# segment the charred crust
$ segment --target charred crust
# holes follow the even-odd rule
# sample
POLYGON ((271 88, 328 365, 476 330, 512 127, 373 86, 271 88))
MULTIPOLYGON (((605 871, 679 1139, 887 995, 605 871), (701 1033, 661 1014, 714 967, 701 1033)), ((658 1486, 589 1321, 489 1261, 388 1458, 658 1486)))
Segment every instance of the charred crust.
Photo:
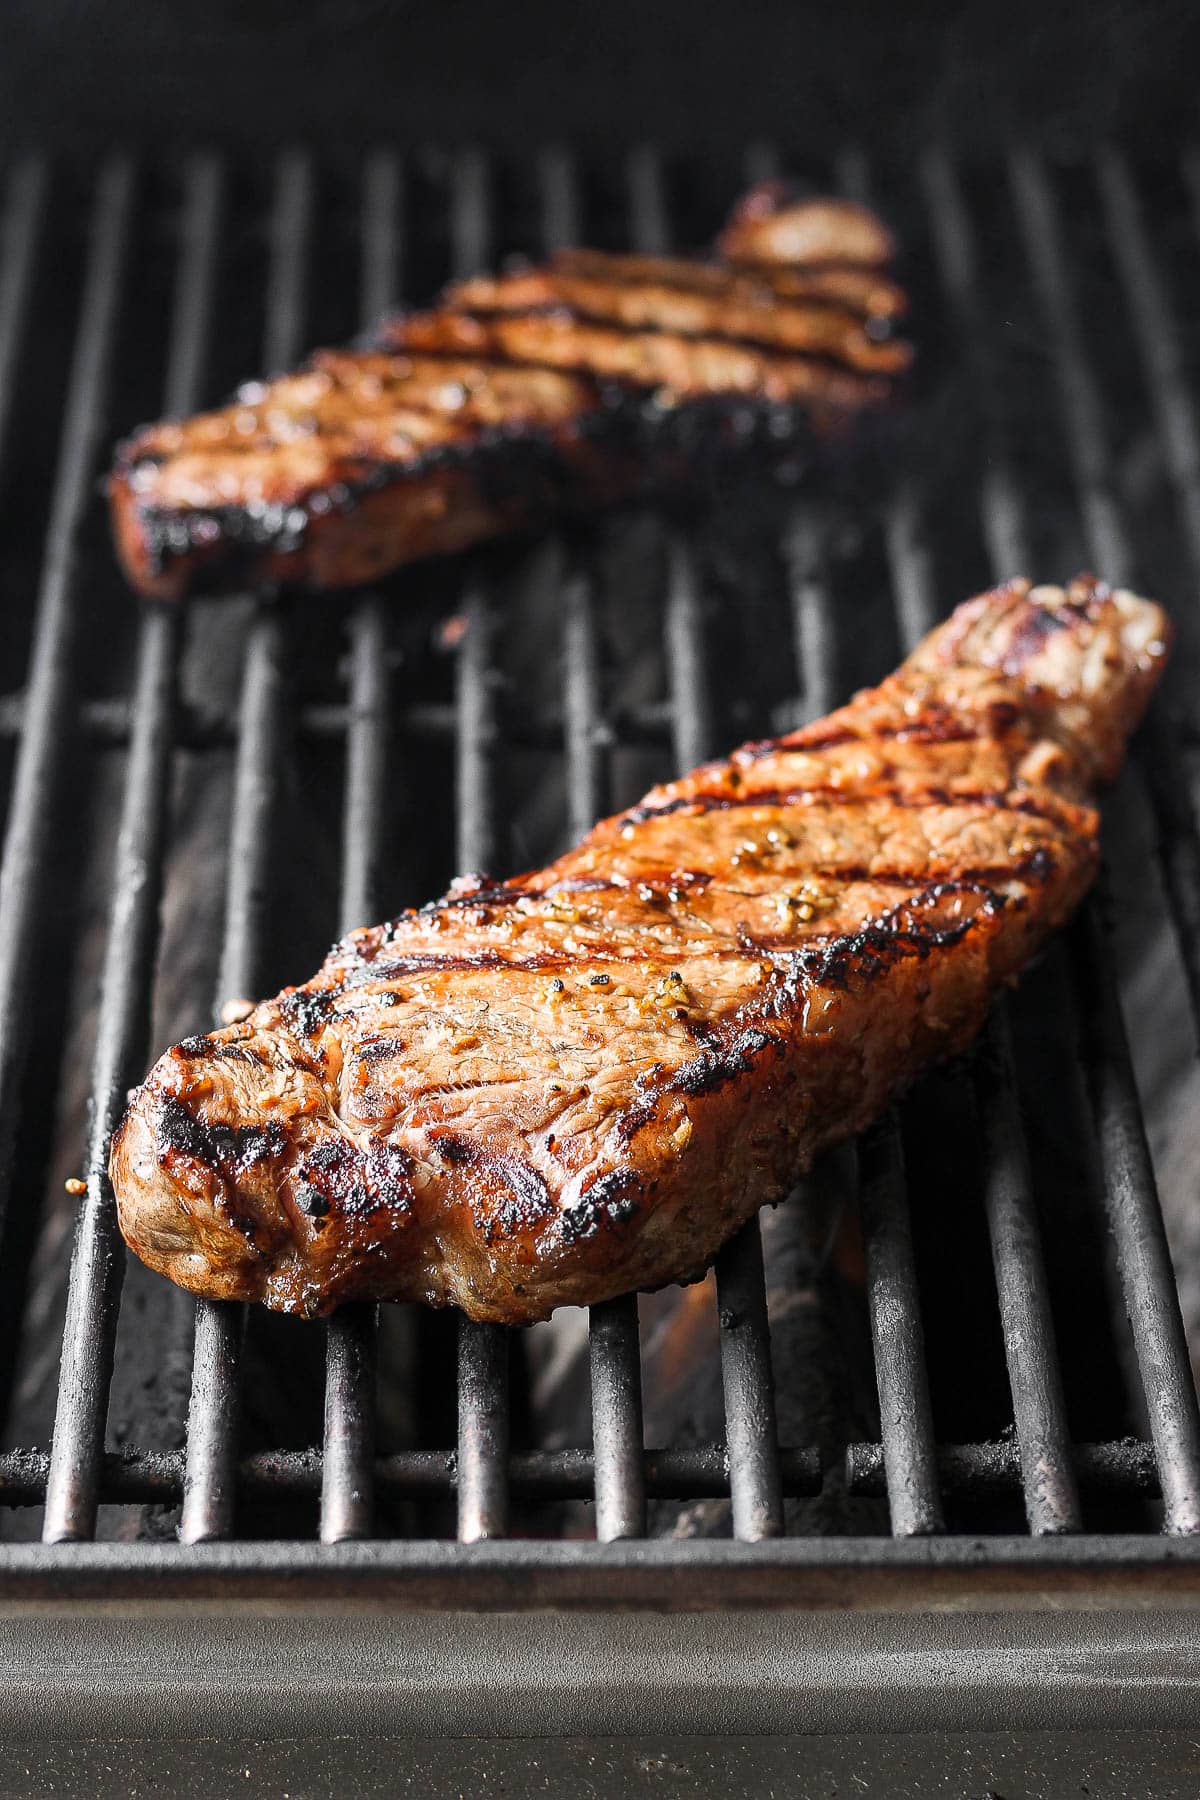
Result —
POLYGON ((798 732, 754 741, 741 747, 735 754, 736 763, 760 761, 774 755, 818 753, 856 743, 886 741, 907 744, 943 744, 975 742, 1004 737, 1022 718, 1021 710, 1014 702, 996 701, 974 716, 960 712, 938 701, 926 701, 919 718, 899 724, 883 725, 869 720, 864 728, 845 726, 825 728, 818 724, 798 732))
POLYGON ((632 1170, 616 1170, 602 1175, 589 1186, 574 1205, 561 1213, 559 1229, 564 1242, 573 1245, 589 1240, 606 1228, 627 1224, 639 1211, 645 1198, 645 1187, 641 1178, 632 1170))
POLYGON ((682 1066, 667 1084, 666 1091, 674 1091, 690 1098, 713 1092, 739 1076, 751 1071, 756 1056, 774 1041, 768 1033, 752 1028, 744 1030, 728 1045, 719 1049, 710 1049, 682 1066))
POLYGON ((708 812, 798 807, 824 800, 849 809, 884 803, 910 812, 934 806, 949 807, 978 806, 992 810, 1020 813, 1058 823, 1069 806, 1061 801, 1043 803, 1027 790, 957 790, 932 786, 910 793, 881 782, 862 794, 831 785, 816 785, 800 788, 768 788, 748 793, 730 792, 726 789, 692 792, 658 804, 643 804, 618 817, 620 826, 631 826, 686 812, 700 817, 708 812))
MULTIPOLYGON (((715 319, 697 328, 663 328, 648 324, 636 324, 581 301, 552 296, 542 301, 504 305, 502 289, 491 303, 475 303, 457 316, 488 324, 506 324, 529 320, 562 320, 598 333, 615 334, 633 339, 650 338, 670 343, 748 350, 766 362, 817 364, 840 377, 867 383, 895 378, 907 371, 912 349, 900 342, 896 358, 886 361, 856 358, 851 349, 852 338, 865 336, 873 345, 886 343, 893 338, 892 319, 886 314, 867 315, 844 302, 828 298, 795 299, 776 293, 771 311, 780 315, 825 311, 835 316, 844 329, 844 340, 839 346, 829 343, 816 347, 789 346, 768 331, 733 330, 715 319)), ((591 371, 577 366, 570 372, 584 376, 591 371)))
POLYGON ((452 1166, 468 1165, 477 1161, 480 1154, 477 1146, 471 1138, 446 1130, 438 1129, 429 1133, 439 1158, 444 1162, 452 1166))
POLYGON ((397 1037, 382 1036, 359 1042, 354 1049, 354 1054, 357 1060, 368 1064, 389 1059, 403 1051, 405 1047, 405 1041, 397 1037))
POLYGON ((168 1095, 159 1098, 154 1115, 155 1146, 161 1161, 179 1153, 210 1168, 224 1179, 233 1182, 255 1165, 269 1161, 281 1154, 286 1145, 286 1132, 278 1122, 272 1121, 259 1125, 234 1126, 199 1119, 180 1100, 168 1095))
POLYGON ((313 1037, 322 1029, 333 1011, 334 995, 327 989, 313 990, 301 987, 286 995, 280 1003, 280 1009, 292 1030, 302 1037, 313 1037))
POLYGON ((328 1137, 308 1152, 299 1165, 295 1187, 297 1205, 311 1217, 322 1217, 331 1212, 347 1218, 366 1217, 383 1210, 396 1216, 407 1214, 413 1205, 412 1160, 401 1148, 375 1139, 364 1149, 341 1137, 328 1137))
POLYGON ((261 1051, 251 1046, 221 1038, 214 1034, 195 1034, 184 1039, 174 1046, 172 1053, 178 1060, 197 1061, 213 1058, 244 1063, 253 1066, 262 1066, 265 1060, 261 1051))
POLYGON ((441 1162, 467 1173, 467 1194, 475 1224, 487 1245, 516 1234, 535 1231, 558 1214, 556 1204, 546 1181, 537 1169, 520 1157, 490 1152, 465 1135, 439 1128, 430 1134, 441 1162))
POLYGON ((931 952, 960 942, 984 918, 994 917, 1009 903, 1003 895, 982 882, 948 881, 929 884, 921 894, 899 904, 856 932, 812 941, 788 954, 794 969, 813 985, 847 988, 852 977, 873 982, 903 957, 926 958, 931 952), (944 925, 921 920, 921 910, 938 908, 944 900, 971 895, 980 902, 973 912, 944 925))
POLYGON ((536 1230, 557 1214, 557 1208, 545 1179, 531 1164, 519 1158, 504 1156, 482 1156, 480 1164, 496 1175, 505 1192, 490 1194, 487 1209, 476 1209, 476 1218, 481 1227, 485 1243, 492 1244, 505 1237, 536 1230))
MULTIPOLYGON (((865 408, 881 406, 899 386, 896 378, 853 375, 862 390, 853 405, 804 396, 785 403, 747 394, 700 395, 678 400, 664 391, 600 382, 590 409, 551 427, 520 423, 442 443, 403 460, 376 459, 366 471, 296 492, 279 501, 182 508, 154 503, 152 482, 139 489, 131 479, 132 465, 118 466, 112 484, 113 505, 128 511, 136 537, 134 578, 139 586, 177 598, 201 584, 219 592, 260 576, 266 563, 276 578, 303 586, 308 539, 385 490, 431 482, 445 475, 470 480, 479 503, 495 515, 491 536, 533 527, 547 517, 668 491, 721 465, 730 452, 759 460, 767 473, 843 432, 865 408), (818 429, 813 412, 825 409, 830 419, 818 429)), ((378 574, 408 559, 390 555, 380 560, 378 574)), ((150 461, 146 452, 137 453, 137 467, 150 461)))
POLYGON ((732 1080, 751 1071, 755 1058, 773 1042, 781 1049, 776 1039, 757 1024, 713 1035, 705 1050, 670 1074, 657 1065, 643 1073, 634 1083, 634 1100, 624 1111, 618 1122, 618 1134, 626 1144, 654 1118, 664 1097, 676 1094, 690 1100, 714 1092, 732 1080))

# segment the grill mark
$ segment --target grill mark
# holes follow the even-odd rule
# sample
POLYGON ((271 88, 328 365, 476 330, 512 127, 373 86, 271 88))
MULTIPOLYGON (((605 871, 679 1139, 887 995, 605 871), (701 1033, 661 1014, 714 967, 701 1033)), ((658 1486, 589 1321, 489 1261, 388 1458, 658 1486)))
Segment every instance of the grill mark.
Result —
MULTIPOLYGON (((412 975, 510 970, 529 973, 576 972, 583 984, 574 998, 590 989, 609 987, 586 980, 586 970, 598 964, 618 969, 639 964, 666 965, 694 952, 714 961, 735 961, 791 949, 841 945, 856 935, 842 932, 798 931, 754 934, 741 924, 730 927, 733 941, 721 944, 702 934, 672 942, 639 941, 626 948, 589 947, 584 951, 549 949, 520 957, 487 948, 469 952, 417 951, 380 960, 374 955, 340 977, 334 992, 349 992, 372 981, 389 981, 412 975)), ((845 878, 904 889, 909 898, 898 906, 921 906, 949 895, 972 893, 998 905, 1015 903, 992 884, 1011 881, 1045 882, 1054 874, 1058 859, 1048 846, 1040 846, 1026 856, 1011 863, 972 866, 951 877, 886 871, 847 874, 845 878)), ((367 1060, 385 1057, 404 1047, 399 1039, 371 1039, 354 1053, 367 1060)), ((721 889, 736 900, 773 899, 774 890, 754 896, 735 889, 721 889)), ((892 908, 860 929, 886 928, 883 923, 898 909, 892 908)), ((628 893, 629 889, 616 882, 606 884, 607 891, 628 893)))
MULTIPOLYGON (((365 472, 325 481, 252 514, 243 502, 202 506, 163 505, 134 494, 146 566, 157 575, 177 560, 193 559, 199 576, 208 555, 222 554, 225 584, 236 583, 239 572, 238 554, 299 555, 309 528, 332 516, 353 513, 362 501, 387 488, 428 480, 446 473, 471 477, 477 499, 496 514, 496 531, 511 528, 514 508, 520 521, 533 523, 542 511, 568 499, 586 474, 564 458, 558 432, 589 434, 607 420, 618 426, 617 412, 600 408, 574 415, 559 428, 499 426, 430 446, 408 459, 372 457, 365 472), (515 466, 511 457, 519 450, 532 460, 515 466)), ((609 470, 615 499, 622 491, 618 463, 609 470)), ((118 480, 130 472, 127 468, 116 471, 118 480)))
MULTIPOLYGON (((848 261, 807 265, 804 272, 772 264, 752 265, 691 263, 681 258, 654 259, 599 252, 580 247, 557 252, 546 267, 551 275, 562 271, 594 279, 604 279, 617 288, 666 285, 688 293, 724 294, 732 284, 743 284, 748 290, 764 289, 786 302, 803 304, 807 300, 840 305, 862 320, 894 321, 904 314, 907 299, 900 288, 873 265, 848 261), (891 303, 881 308, 869 308, 843 292, 835 295, 819 286, 823 277, 855 276, 877 293, 886 296, 891 303), (804 286, 813 279, 816 286, 804 286)), ((540 273, 535 265, 528 273, 540 273)))
MULTIPOLYGON (((190 564, 197 581, 219 561, 219 586, 230 586, 253 574, 258 555, 300 556, 309 528, 354 511, 365 499, 386 489, 452 475, 471 478, 478 501, 495 512, 494 532, 501 533, 572 503, 604 505, 653 486, 659 474, 654 436, 674 414, 701 423, 701 413, 711 407, 715 424, 734 415, 752 432, 771 426, 769 455, 814 433, 812 406, 828 405, 840 413, 854 412, 883 396, 869 391, 855 395, 794 394, 779 401, 753 389, 694 390, 681 403, 649 421, 643 410, 655 392, 655 384, 509 356, 493 349, 474 360, 494 368, 534 370, 591 382, 595 393, 560 420, 476 426, 400 456, 372 453, 358 473, 343 467, 339 473, 251 512, 245 502, 169 505, 137 490, 131 479, 139 465, 160 466, 190 449, 161 453, 129 440, 119 449, 111 483, 127 486, 139 529, 141 561, 154 579, 177 563, 190 564), (580 458, 577 441, 581 438, 603 456, 602 468, 580 458), (518 451, 528 461, 513 466, 518 451)), ((461 362, 462 348, 421 349, 425 358, 461 362)))
POLYGON ((235 1061, 258 1067, 264 1066, 268 1060, 260 1049, 230 1041, 222 1041, 213 1034, 197 1034, 184 1039, 172 1047, 172 1054, 180 1060, 189 1061, 201 1061, 219 1057, 222 1061, 235 1061))
POLYGON ((647 1190, 641 1178, 631 1170, 614 1170, 598 1177, 573 1206, 560 1213, 559 1228, 563 1240, 570 1245, 593 1239, 605 1226, 618 1226, 628 1223, 639 1211, 647 1190))
POLYGON ((277 1121, 238 1126, 203 1121, 173 1095, 158 1095, 153 1124, 155 1150, 160 1167, 169 1168, 174 1157, 181 1154, 211 1170, 220 1184, 212 1199, 250 1247, 255 1247, 258 1230, 257 1221, 236 1204, 239 1182, 257 1166, 275 1161, 286 1149, 286 1132, 277 1121))
MULTIPOLYGON (((802 316, 819 307, 844 319, 847 330, 867 338, 867 347, 896 353, 876 361, 862 361, 845 348, 831 343, 807 347, 783 343, 777 338, 747 330, 735 331, 715 321, 702 329, 660 324, 648 319, 635 322, 565 298, 513 305, 477 303, 454 308, 455 316, 485 325, 496 320, 569 320, 589 329, 610 331, 628 338, 661 338, 667 342, 750 351, 762 357, 825 363, 854 376, 895 378, 905 372, 912 356, 901 340, 875 344, 868 336, 855 314, 831 303, 814 301, 809 308, 798 302, 779 301, 777 310, 802 316)), ((557 365, 541 363, 534 366, 550 369, 557 365)))
POLYGON ((534 1166, 520 1157, 489 1151, 468 1135, 437 1126, 429 1130, 429 1138, 443 1163, 464 1173, 466 1194, 473 1218, 486 1244, 491 1245, 503 1237, 534 1230, 558 1215, 558 1208, 543 1176, 534 1166))
MULTIPOLYGON (((842 385, 835 398, 822 392, 819 399, 840 408, 863 405, 883 399, 895 386, 898 372, 857 368, 830 352, 792 350, 711 333, 693 334, 650 327, 626 327, 608 319, 592 323, 580 319, 580 332, 599 337, 603 332, 618 340, 675 343, 720 354, 731 351, 754 356, 762 365, 759 382, 769 382, 773 373, 824 373, 842 385)), ((512 345, 490 341, 478 347, 479 358, 517 368, 533 369, 552 374, 573 373, 646 398, 671 385, 666 375, 639 375, 604 368, 598 360, 588 361, 588 344, 579 345, 572 356, 550 357, 517 352, 512 345)), ((402 329, 424 330, 426 317, 433 326, 477 326, 481 331, 531 319, 569 318, 574 323, 574 310, 560 306, 539 309, 418 315, 400 322, 402 329)), ((704 386, 679 387, 684 399, 726 398, 752 400, 763 397, 761 385, 749 388, 704 386)), ((382 347, 392 354, 403 354, 406 349, 423 356, 432 354, 428 341, 418 336, 409 345, 400 336, 384 338, 382 347)), ((472 344, 441 345, 441 349, 459 359, 475 354, 472 344)), ((786 404, 809 404, 816 390, 791 392, 786 404)))
POLYGON ((331 1213, 350 1218, 365 1218, 384 1210, 393 1218, 410 1213, 414 1196, 411 1180, 413 1161, 400 1147, 373 1139, 364 1149, 342 1137, 327 1137, 304 1156, 297 1173, 294 1192, 300 1210, 316 1221, 331 1213))
MULTIPOLYGON (((404 918, 382 931, 376 941, 364 946, 352 942, 348 947, 354 961, 331 988, 317 990, 310 1002, 323 1023, 337 994, 377 980, 432 971, 507 968, 550 970, 583 966, 592 962, 611 962, 617 966, 637 960, 651 962, 679 957, 681 947, 648 940, 638 945, 636 957, 589 947, 583 954, 554 948, 525 957, 506 957, 497 950, 483 949, 473 952, 414 950, 391 958, 382 954, 395 942, 405 923, 404 918)), ((967 890, 1000 882, 1049 880, 1060 860, 1058 845, 1043 844, 1019 858, 960 867, 953 876, 930 874, 924 869, 875 868, 864 864, 825 864, 807 869, 804 879, 900 888, 918 895, 953 880, 967 890)), ((769 900, 786 889, 755 892, 717 883, 710 872, 678 869, 665 876, 641 876, 636 883, 596 876, 571 886, 571 891, 620 896, 653 904, 640 890, 654 888, 654 899, 670 905, 682 904, 687 894, 670 889, 712 891, 737 901, 769 900)), ((501 910, 524 899, 551 908, 554 890, 541 891, 519 888, 488 890, 490 910, 501 910)), ((456 908, 477 904, 469 895, 431 903, 410 917, 428 920, 440 914, 451 916, 456 908)), ((359 1053, 382 1057, 399 1039, 374 1040, 359 1053)), ((702 938, 704 955, 733 957, 736 952, 702 938)), ((780 934, 779 943, 791 942, 801 934, 808 942, 822 937, 820 933, 780 934)), ((401 1004, 399 996, 380 994, 378 1005, 401 1004)), ((545 916, 541 911, 526 915, 532 925, 540 924, 545 916)), ((299 997, 289 997, 288 1007, 299 1006, 299 997)), ((494 922, 487 918, 473 921, 484 927, 494 922)))
POLYGON ((1076 620, 1050 608, 1030 605, 1023 608, 1014 631, 1006 644, 1002 666, 1007 674, 1023 674, 1029 660, 1038 654, 1048 640, 1060 631, 1073 628, 1076 620))
POLYGON ((908 794, 891 785, 879 784, 863 795, 831 786, 815 786, 799 789, 763 789, 749 795, 724 791, 698 791, 658 805, 641 805, 619 816, 620 825, 641 825, 657 818, 690 812, 700 816, 709 812, 756 808, 795 808, 826 799, 843 808, 863 808, 880 802, 906 810, 971 806, 1038 817, 1061 826, 1064 812, 1081 810, 1068 802, 1042 803, 1030 792, 973 789, 959 792, 935 787, 908 794))
POLYGON ((813 753, 852 744, 870 745, 874 741, 932 744, 971 742, 1003 744, 1005 736, 1024 719, 1022 709, 1014 703, 993 702, 984 715, 978 715, 970 722, 961 715, 932 708, 920 720, 892 726, 874 725, 866 733, 849 727, 839 727, 825 731, 810 728, 800 733, 756 740, 741 747, 734 755, 733 761, 760 761, 774 754, 813 753))

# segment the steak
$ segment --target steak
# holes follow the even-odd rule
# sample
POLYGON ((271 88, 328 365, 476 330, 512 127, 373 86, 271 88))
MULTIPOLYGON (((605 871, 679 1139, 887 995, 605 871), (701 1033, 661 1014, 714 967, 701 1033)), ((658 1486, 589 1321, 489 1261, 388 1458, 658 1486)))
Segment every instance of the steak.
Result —
POLYGON ((819 1151, 865 1126, 930 1062, 968 1047, 998 986, 1010 981, 1083 896, 1098 865, 1095 785, 1112 776, 1164 662, 1168 625, 1157 605, 1082 577, 1065 590, 1017 581, 962 605, 889 679, 817 724, 743 748, 651 793, 547 867, 499 885, 466 876, 440 901, 344 939, 306 986, 286 989, 236 1025, 188 1039, 165 1054, 136 1093, 112 1146, 111 1171, 123 1234, 142 1260, 192 1291, 315 1316, 352 1297, 455 1303, 475 1318, 513 1323, 698 1275, 733 1231, 763 1204, 781 1199, 819 1151))
POLYGON ((244 386, 232 404, 215 412, 145 427, 120 446, 109 486, 115 541, 132 586, 146 595, 173 600, 193 589, 281 583, 325 589, 363 582, 404 564, 684 481, 702 460, 756 443, 767 454, 845 439, 858 420, 887 404, 912 357, 908 345, 893 335, 905 298, 886 273, 891 239, 871 213, 846 201, 795 201, 771 184, 744 200, 722 237, 724 262, 707 263, 565 250, 545 267, 459 282, 429 311, 388 321, 369 350, 319 352, 298 372, 244 386))

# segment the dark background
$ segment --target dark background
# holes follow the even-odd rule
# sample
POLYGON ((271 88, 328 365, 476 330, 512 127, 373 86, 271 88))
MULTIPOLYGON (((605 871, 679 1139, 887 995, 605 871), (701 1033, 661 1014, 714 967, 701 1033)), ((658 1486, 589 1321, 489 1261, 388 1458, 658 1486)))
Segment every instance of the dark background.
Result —
POLYGON ((538 0, 503 7, 491 0, 339 0, 297 6, 284 0, 103 0, 6 0, 0 59, 0 134, 67 148, 110 142, 212 141, 262 144, 475 139, 505 149, 561 138, 599 146, 653 137, 666 147, 721 150, 760 135, 803 150, 836 141, 886 142, 900 156, 910 144, 949 132, 962 147, 1027 130, 1067 148, 1111 133, 1153 151, 1191 130, 1200 57, 1197 8, 1186 0, 1082 0, 944 5, 839 6, 693 0, 577 6, 538 0))

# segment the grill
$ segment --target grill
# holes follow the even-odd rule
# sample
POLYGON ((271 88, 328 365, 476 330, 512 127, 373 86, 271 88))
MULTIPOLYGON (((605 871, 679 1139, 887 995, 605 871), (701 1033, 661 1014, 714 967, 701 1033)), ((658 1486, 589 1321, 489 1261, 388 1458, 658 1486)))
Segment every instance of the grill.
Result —
POLYGON ((431 150, 322 161, 291 151, 262 173, 207 155, 146 170, 117 155, 92 172, 17 160, 3 176, 0 387, 8 614, 0 631, 0 741, 6 800, 0 896, 0 1404, 0 1583, 9 1600, 385 1595, 408 1606, 728 1608, 1195 1594, 1200 1566, 1200 1417, 1117 977, 1132 1001, 1139 1070, 1155 1087, 1154 1144, 1168 1163, 1180 1132, 1200 995, 1200 849, 1190 799, 1200 564, 1200 437, 1187 332, 1200 295, 1200 159, 1143 169, 1122 156, 1020 151, 1001 164, 963 163, 941 148, 885 174, 856 152, 799 173, 873 201, 899 226, 925 348, 921 390, 888 455, 776 496, 732 477, 698 514, 639 515, 399 578, 353 601, 235 599, 137 614, 112 567, 96 485, 115 428, 217 399, 236 382, 514 250, 578 240, 657 251, 703 245, 740 186, 787 162, 759 146, 738 166, 667 164, 650 149, 613 164, 554 150, 527 164, 431 150), (754 733, 820 714, 892 662, 960 597, 1020 570, 1059 577, 1086 563, 1171 602, 1181 637, 1170 683, 1114 801, 1106 889, 993 1020, 970 1064, 933 1074, 898 1112, 813 1174, 802 1200, 739 1233, 705 1288, 647 1303, 625 1298, 527 1333, 356 1306, 317 1327, 185 1299, 123 1259, 105 1167, 110 1132, 153 1047, 211 1023, 216 1008, 309 972, 330 934, 422 900, 460 870, 528 865, 657 779, 754 733), (669 1347, 686 1314, 709 1347, 694 1369, 717 1423, 654 1439, 663 1411, 648 1362, 648 1308, 669 1347), (562 1370, 574 1419, 550 1425, 543 1397, 562 1370), (62 1196, 84 1154, 86 1196, 62 1196))

